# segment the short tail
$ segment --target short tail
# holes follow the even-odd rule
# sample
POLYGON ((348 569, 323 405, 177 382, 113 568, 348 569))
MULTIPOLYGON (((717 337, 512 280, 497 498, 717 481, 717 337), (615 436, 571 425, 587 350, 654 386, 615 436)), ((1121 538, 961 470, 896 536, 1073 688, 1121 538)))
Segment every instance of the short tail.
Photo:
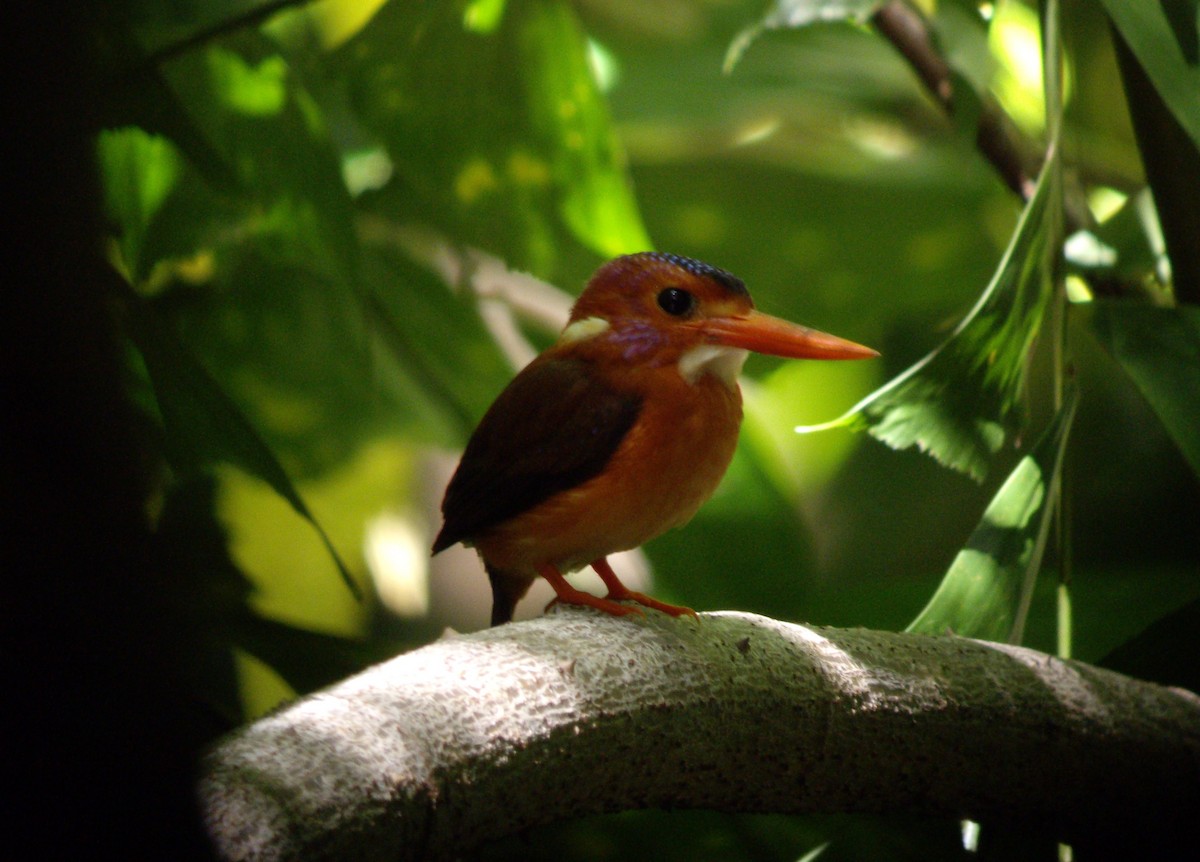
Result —
POLYGON ((512 620, 516 604, 523 597, 533 581, 498 569, 485 563, 485 567, 492 588, 493 602, 490 625, 494 627, 512 620))

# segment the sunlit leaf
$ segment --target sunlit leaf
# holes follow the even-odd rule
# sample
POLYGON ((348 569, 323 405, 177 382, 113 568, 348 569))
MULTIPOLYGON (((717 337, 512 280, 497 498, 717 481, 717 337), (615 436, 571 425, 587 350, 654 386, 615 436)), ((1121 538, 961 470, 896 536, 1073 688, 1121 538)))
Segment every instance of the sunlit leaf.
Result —
POLYGON ((1182 305, 1175 308, 1162 308, 1128 302, 1098 300, 1092 304, 1090 319, 1092 331, 1127 372, 1149 403, 1195 472, 1200 476, 1200 308, 1182 305))
POLYGON ((147 263, 143 258, 144 241, 151 223, 178 180, 182 167, 182 158, 170 141, 160 136, 149 134, 136 126, 101 133, 97 146, 107 214, 120 231, 119 241, 123 264, 129 268, 129 276, 137 281, 148 273, 147 263))
POLYGON ((361 592, 324 530, 314 517, 274 455, 227 394, 179 340, 175 338, 143 301, 131 297, 125 306, 130 335, 142 356, 153 387, 164 427, 167 456, 173 467, 181 473, 195 472, 219 463, 232 464, 263 480, 291 505, 295 511, 312 525, 333 558, 344 581, 354 595, 361 597, 361 592))
POLYGON ((288 97, 286 77, 288 68, 282 57, 275 55, 267 57, 257 63, 250 63, 237 54, 229 51, 213 50, 206 54, 215 92, 222 101, 222 106, 236 113, 252 117, 270 117, 278 114, 284 109, 288 97))
POLYGON ((977 303, 946 342, 833 422, 796 430, 808 431, 841 426, 864 429, 894 449, 916 446, 945 465, 982 481, 991 456, 1000 450, 1019 413, 1025 385, 1029 352, 1040 328, 1052 291, 1053 256, 1057 253, 1060 221, 1056 148, 1051 150, 1034 195, 1027 205, 999 268, 977 303))
POLYGON ((1162 266, 1161 253, 1163 239, 1157 221, 1154 217, 1154 203, 1148 188, 1127 198, 1118 210, 1094 229, 1079 231, 1068 238, 1064 246, 1065 259, 1072 272, 1081 274, 1094 281, 1117 280, 1126 284, 1139 284, 1155 276, 1162 266))
POLYGON ((209 142, 204 132, 205 120, 190 111, 178 93, 168 82, 161 69, 143 48, 142 41, 133 37, 123 24, 123 16, 115 15, 98 20, 98 39, 103 70, 110 78, 108 85, 96 88, 103 100, 96 108, 100 126, 110 129, 138 126, 148 134, 161 136, 171 141, 213 187, 227 192, 242 191, 232 168, 209 142))
POLYGON ((1137 3, 1126 0, 1103 0, 1103 5, 1112 23, 1129 46, 1178 122, 1188 133, 1196 147, 1200 148, 1200 25, 1197 17, 1200 7, 1195 0, 1167 3, 1137 3))
POLYGON ((883 4, 883 0, 776 0, 773 6, 761 20, 743 30, 734 38, 727 51, 723 67, 726 72, 731 71, 751 44, 766 31, 802 27, 816 23, 854 20, 862 23, 883 4))
POLYGON ((330 50, 342 44, 361 30, 388 0, 323 0, 323 2, 301 3, 277 18, 271 25, 287 27, 291 22, 286 20, 291 16, 303 20, 306 26, 315 32, 318 42, 323 49, 330 50))
POLYGON ((1042 129, 1049 129, 1044 76, 1045 60, 1043 49, 1053 45, 1043 39, 1037 10, 1019 3, 1004 3, 996 5, 988 36, 991 50, 1000 64, 992 85, 993 92, 1009 117, 1031 134, 1039 134, 1042 129))
POLYGON ((195 166, 190 157, 169 138, 151 134, 135 126, 101 133, 97 141, 98 179, 103 190, 107 233, 111 234, 110 258, 139 294, 150 296, 160 294, 174 285, 185 284, 193 288, 210 283, 218 272, 222 249, 236 242, 228 228, 229 219, 239 217, 238 197, 226 190, 218 190, 195 166))
POLYGON ((166 75, 214 149, 238 171, 239 193, 220 194, 185 160, 179 181, 150 226, 144 254, 153 273, 151 288, 138 281, 137 289, 160 299, 157 308, 175 324, 270 448, 295 476, 308 475, 336 464, 379 427, 407 428, 397 415, 421 421, 406 392, 384 386, 372 363, 371 339, 361 299, 366 294, 354 205, 343 178, 341 157, 321 109, 306 88, 306 80, 278 52, 278 47, 252 31, 166 62, 166 75))
POLYGON ((163 588, 171 591, 171 600, 187 610, 187 615, 200 640, 192 660, 206 677, 197 687, 235 722, 239 714, 237 688, 232 677, 231 647, 243 648, 271 666, 295 691, 306 692, 327 684, 386 656, 357 639, 311 630, 263 616, 247 604, 254 587, 230 554, 228 530, 218 512, 218 480, 212 476, 193 476, 171 484, 157 525, 156 539, 164 566, 173 576, 162 581, 163 588))
POLYGON ((799 435, 792 433, 792 425, 799 418, 835 415, 853 396, 846 393, 867 392, 878 378, 878 370, 869 363, 814 363, 788 362, 757 381, 742 379, 745 415, 740 436, 744 445, 752 450, 761 467, 786 499, 814 492, 828 482, 851 454, 858 442, 849 434, 799 435))
MULTIPOLYGON (((136 157, 137 177, 144 185, 155 177, 149 172, 173 155, 175 181, 145 227, 135 271, 131 273, 140 291, 153 267, 168 257, 185 257, 199 253, 219 256, 227 249, 238 255, 250 245, 289 265, 302 264, 332 285, 353 288, 357 272, 357 246, 351 200, 342 175, 342 162, 320 112, 302 82, 272 44, 252 30, 208 47, 200 47, 163 62, 161 75, 134 76, 125 84, 128 121, 152 132, 165 125, 158 138, 165 153, 148 152, 145 143, 128 157, 136 157), (164 101, 176 107, 171 124, 161 124, 157 115, 164 101), (215 176, 210 161, 223 167, 227 175, 215 176)), ((115 227, 122 240, 138 227, 129 220, 128 210, 111 206, 115 184, 124 182, 116 158, 133 144, 118 137, 103 147, 101 165, 115 227)))
POLYGON ((538 10, 523 22, 518 38, 525 65, 525 88, 534 140, 540 139, 551 156, 554 180, 561 190, 559 209, 568 227, 583 242, 603 256, 610 257, 651 248, 624 169, 624 158, 607 107, 593 78, 585 36, 567 3, 534 4, 538 10))
POLYGON ((934 634, 952 632, 958 635, 998 641, 1020 642, 1032 589, 1040 566, 1061 480, 1062 458, 1077 403, 1073 394, 1030 453, 1021 459, 992 500, 964 548, 960 551, 928 605, 910 625, 907 631, 934 634))
POLYGON ((244 192, 236 198, 237 246, 256 241, 265 255, 291 266, 301 263, 331 285, 353 288, 358 271, 358 250, 352 202, 343 177, 341 160, 321 112, 301 80, 271 43, 256 33, 242 33, 237 39, 180 57, 166 65, 166 77, 194 116, 205 119, 202 128, 207 140, 235 170, 244 192))
POLYGON ((511 261, 514 265, 547 276, 558 262, 564 242, 573 241, 604 257, 650 248, 607 107, 589 66, 587 40, 569 4, 537 0, 516 4, 472 5, 465 21, 461 4, 387 4, 364 30, 333 56, 344 76, 351 105, 366 128, 381 139, 395 167, 394 179, 375 202, 389 215, 423 222, 511 261))
POLYGON ((464 25, 467 29, 478 32, 485 33, 491 32, 499 23, 502 18, 506 4, 506 0, 471 0, 463 14, 464 25))

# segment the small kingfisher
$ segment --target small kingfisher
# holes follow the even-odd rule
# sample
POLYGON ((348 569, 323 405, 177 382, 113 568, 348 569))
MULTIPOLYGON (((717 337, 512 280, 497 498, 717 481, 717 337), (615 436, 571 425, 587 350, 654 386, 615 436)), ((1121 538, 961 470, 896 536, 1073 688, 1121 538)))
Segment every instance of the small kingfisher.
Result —
POLYGON ((674 254, 648 252, 619 257, 602 266, 591 278, 557 341, 522 370, 498 396, 472 435, 441 504, 445 522, 432 547, 435 554, 458 542, 476 549, 485 566, 493 592, 492 626, 511 620, 516 604, 539 575, 549 581, 561 603, 588 606, 613 615, 640 613, 639 604, 676 616, 695 612, 625 588, 606 560, 608 554, 637 547, 669 529, 686 524, 714 491, 732 459, 743 412, 738 377, 749 351, 789 358, 861 359, 879 356, 868 347, 758 312, 743 281, 722 269, 674 254), (575 589, 563 575, 588 565, 596 571, 609 591, 603 598, 575 589))

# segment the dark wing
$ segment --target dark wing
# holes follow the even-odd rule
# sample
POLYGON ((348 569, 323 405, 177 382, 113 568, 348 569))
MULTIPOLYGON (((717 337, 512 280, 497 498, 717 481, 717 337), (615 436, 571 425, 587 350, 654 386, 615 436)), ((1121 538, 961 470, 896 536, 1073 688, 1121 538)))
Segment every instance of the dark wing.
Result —
POLYGON ((594 375, 590 363, 576 359, 539 358, 522 371, 499 396, 473 433, 441 506, 446 521, 433 546, 434 554, 459 541, 468 540, 495 525, 528 510, 557 493, 578 485, 601 472, 635 421, 643 403, 638 396, 615 392, 594 375))

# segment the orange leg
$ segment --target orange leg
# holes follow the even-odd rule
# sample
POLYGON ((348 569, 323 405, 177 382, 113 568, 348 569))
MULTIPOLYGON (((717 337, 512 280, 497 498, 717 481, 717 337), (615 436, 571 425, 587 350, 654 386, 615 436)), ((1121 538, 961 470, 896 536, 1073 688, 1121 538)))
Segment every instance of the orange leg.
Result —
POLYGON ((635 613, 642 614, 640 608, 621 605, 610 599, 600 598, 576 589, 568 583, 560 572, 552 565, 547 564, 537 567, 539 574, 548 581, 558 596, 547 605, 547 609, 557 603, 580 605, 594 608, 615 616, 622 616, 635 613))
POLYGON ((696 612, 690 608, 672 605, 662 602, 642 593, 631 591, 621 583, 605 557, 601 557, 590 564, 608 588, 607 600, 614 602, 631 600, 644 606, 656 609, 674 617, 686 614, 696 617, 696 612))

